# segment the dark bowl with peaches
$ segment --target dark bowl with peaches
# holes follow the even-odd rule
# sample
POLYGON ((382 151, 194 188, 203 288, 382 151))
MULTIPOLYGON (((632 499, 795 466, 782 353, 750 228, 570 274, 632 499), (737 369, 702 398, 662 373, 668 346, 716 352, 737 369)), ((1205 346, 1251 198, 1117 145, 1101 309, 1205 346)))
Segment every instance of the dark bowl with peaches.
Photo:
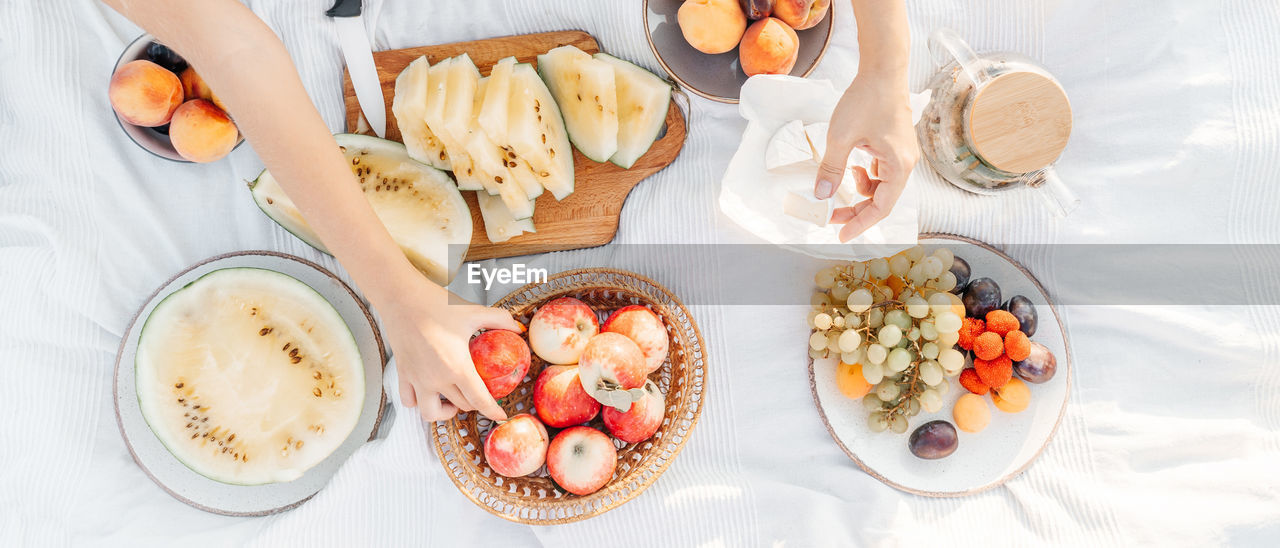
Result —
POLYGON ((644 0, 644 17, 648 42, 659 63, 676 82, 693 93, 712 100, 727 103, 737 103, 741 87, 750 76, 757 74, 786 74, 805 78, 816 68, 828 48, 835 24, 831 0, 644 0))

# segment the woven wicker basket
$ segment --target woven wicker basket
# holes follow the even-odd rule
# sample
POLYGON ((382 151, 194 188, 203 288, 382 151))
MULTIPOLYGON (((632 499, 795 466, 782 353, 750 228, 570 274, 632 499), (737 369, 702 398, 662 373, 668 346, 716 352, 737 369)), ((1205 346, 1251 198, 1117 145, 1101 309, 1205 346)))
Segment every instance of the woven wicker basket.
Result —
MULTIPOLYGON (((547 474, 545 467, 527 477, 505 478, 495 473, 483 458, 483 441, 494 423, 474 412, 460 415, 450 420, 426 424, 433 446, 452 481, 469 499, 493 514, 518 523, 541 525, 570 523, 604 513, 637 496, 662 474, 681 450, 700 415, 705 398, 707 356, 702 336, 690 313, 676 297, 654 281, 634 273, 609 269, 582 269, 558 274, 542 284, 530 284, 501 299, 495 306, 510 310, 516 319, 527 325, 534 311, 544 303, 562 296, 576 297, 592 307, 603 320, 612 311, 631 304, 646 305, 662 319, 670 335, 670 355, 661 368, 650 375, 666 395, 666 408, 662 425, 652 438, 637 444, 625 444, 615 439, 619 457, 614 478, 602 489, 588 496, 576 496, 560 489, 547 474)), ((532 411, 533 381, 547 364, 534 355, 529 374, 514 392, 500 401, 508 415, 532 411)), ((606 432, 598 415, 590 424, 606 432)))

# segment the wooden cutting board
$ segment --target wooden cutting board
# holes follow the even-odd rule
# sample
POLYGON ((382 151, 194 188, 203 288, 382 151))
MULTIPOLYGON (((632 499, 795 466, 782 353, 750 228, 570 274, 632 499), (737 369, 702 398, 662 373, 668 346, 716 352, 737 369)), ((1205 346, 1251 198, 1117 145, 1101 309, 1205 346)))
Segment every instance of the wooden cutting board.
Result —
MULTIPOLYGON (((686 135, 685 119, 673 99, 666 118, 665 134, 628 171, 609 163, 596 163, 574 149, 575 191, 561 202, 546 191, 536 201, 534 220, 537 232, 523 235, 495 244, 488 241, 474 192, 463 192, 473 218, 473 236, 466 260, 479 260, 598 246, 610 242, 616 233, 622 206, 631 189, 642 180, 670 164, 680 154, 686 135)), ((400 141, 401 136, 391 111, 395 80, 404 67, 424 54, 432 64, 466 52, 484 76, 502 57, 515 56, 519 62, 536 63, 536 56, 561 45, 573 45, 588 53, 599 52, 599 45, 593 37, 583 31, 558 31, 376 52, 373 56, 382 88, 386 113, 388 139, 400 141)), ((372 134, 362 116, 349 75, 343 71, 347 132, 372 134)))

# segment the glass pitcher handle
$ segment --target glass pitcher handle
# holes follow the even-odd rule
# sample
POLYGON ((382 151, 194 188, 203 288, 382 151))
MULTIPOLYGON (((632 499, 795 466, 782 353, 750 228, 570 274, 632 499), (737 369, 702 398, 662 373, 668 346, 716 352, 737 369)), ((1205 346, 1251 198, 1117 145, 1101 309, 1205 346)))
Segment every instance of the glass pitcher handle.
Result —
POLYGON ((954 59, 975 86, 980 85, 986 81, 987 77, 978 67, 978 56, 962 38, 955 31, 945 28, 940 28, 931 33, 928 42, 930 53, 935 62, 941 67, 954 59))
POLYGON ((1055 169, 1051 166, 1030 175, 1026 185, 1036 190, 1048 207, 1061 217, 1067 217, 1081 202, 1076 195, 1061 179, 1057 174, 1055 169))

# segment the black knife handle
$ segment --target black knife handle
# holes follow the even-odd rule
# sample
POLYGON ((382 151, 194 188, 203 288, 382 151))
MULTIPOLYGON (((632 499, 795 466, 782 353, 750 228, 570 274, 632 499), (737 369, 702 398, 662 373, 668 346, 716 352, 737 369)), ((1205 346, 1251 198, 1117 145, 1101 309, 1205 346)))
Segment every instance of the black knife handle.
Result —
POLYGON ((353 17, 361 15, 362 5, 362 0, 336 0, 334 5, 324 13, 330 17, 353 17))

